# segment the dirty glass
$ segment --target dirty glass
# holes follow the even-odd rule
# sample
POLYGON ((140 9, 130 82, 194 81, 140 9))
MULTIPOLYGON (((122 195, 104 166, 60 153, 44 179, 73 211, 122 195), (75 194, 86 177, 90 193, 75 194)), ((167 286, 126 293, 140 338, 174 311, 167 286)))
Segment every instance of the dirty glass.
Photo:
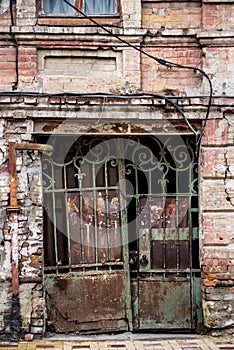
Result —
MULTIPOLYGON (((74 9, 62 0, 43 0, 43 13, 48 14, 72 14, 74 13, 74 9)), ((74 5, 74 0, 68 0, 70 4, 74 5)))
POLYGON ((116 11, 115 0, 95 0, 97 1, 89 0, 85 0, 85 13, 88 14, 114 14, 116 11))

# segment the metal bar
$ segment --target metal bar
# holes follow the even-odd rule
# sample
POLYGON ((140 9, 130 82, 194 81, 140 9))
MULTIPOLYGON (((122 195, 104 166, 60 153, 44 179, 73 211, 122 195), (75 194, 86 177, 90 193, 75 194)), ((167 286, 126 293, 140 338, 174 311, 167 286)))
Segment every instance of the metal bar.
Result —
MULTIPOLYGON (((193 304, 194 297, 193 282, 193 277, 192 268, 193 263, 192 258, 193 254, 192 250, 193 230, 192 215, 191 211, 192 203, 192 194, 191 192, 192 190, 190 185, 190 193, 188 207, 189 207, 188 214, 188 218, 189 236, 189 246, 190 266, 190 299, 191 319, 191 328, 194 328, 195 326, 195 322, 194 317, 196 310, 195 312, 196 309, 193 304)), ((192 184, 193 171, 194 163, 192 168, 191 166, 190 168, 190 172, 189 177, 190 175, 190 179, 189 183, 192 184)))
POLYGON ((16 164, 16 160, 15 143, 13 142, 9 142, 9 163, 10 183, 10 206, 8 207, 8 211, 11 210, 18 210, 20 209, 17 202, 17 183, 16 164))
POLYGON ((98 243, 99 245, 98 239, 97 222, 97 192, 96 194, 97 189, 97 187, 95 191, 96 178, 95 169, 95 165, 93 162, 92 167, 92 172, 93 190, 93 200, 94 218, 94 231, 95 249, 95 262, 98 263, 98 243))
POLYGON ((10 206, 7 207, 8 211, 13 210, 18 210, 20 209, 17 202, 17 184, 16 163, 16 149, 23 150, 37 150, 43 152, 51 152, 53 151, 53 147, 49 145, 37 144, 33 144, 27 143, 17 144, 14 142, 9 142, 9 162, 10 184, 10 206))
POLYGON ((10 215, 10 224, 11 246, 11 252, 12 274, 12 295, 11 318, 11 336, 12 340, 17 341, 19 340, 20 326, 20 312, 19 289, 19 276, 18 265, 19 261, 18 232, 18 214, 20 210, 17 199, 17 184, 16 161, 16 149, 36 150, 44 152, 44 151, 53 152, 53 146, 34 144, 17 144, 14 142, 9 142, 9 166, 10 188, 10 204, 7 208, 7 210, 10 215))
POLYGON ((177 236, 176 253, 177 256, 176 257, 177 268, 179 271, 180 265, 180 248, 181 250, 179 243, 180 238, 179 233, 179 199, 178 194, 179 192, 178 187, 179 189, 178 178, 178 169, 176 169, 176 193, 177 191, 176 200, 175 208, 176 210, 176 214, 175 212, 176 217, 175 224, 176 224, 177 236))
POLYGON ((88 264, 84 263, 80 264, 64 265, 60 266, 50 266, 44 267, 44 270, 51 271, 49 270, 54 270, 58 268, 58 270, 61 269, 61 270, 65 269, 69 269, 69 268, 73 269, 82 268, 99 267, 110 266, 123 266, 123 262, 105 262, 104 264, 102 263, 94 263, 88 264))
POLYGON ((19 289, 19 277, 18 264, 19 260, 18 255, 18 214, 19 208, 13 211, 11 207, 10 217, 10 221, 11 249, 11 255, 12 277, 12 294, 11 317, 11 339, 14 341, 19 341, 20 323, 21 317, 20 312, 19 289))
POLYGON ((45 144, 26 143, 21 143, 23 144, 15 144, 15 149, 24 150, 32 150, 32 151, 36 150, 41 152, 52 153, 53 151, 53 146, 45 144))
MULTIPOLYGON (((90 191, 97 190, 97 187, 86 187, 88 188, 72 189, 67 189, 66 192, 70 193, 75 192, 83 191, 85 190, 90 191)), ((192 193, 188 192, 175 193, 172 192, 167 194, 168 197, 178 196, 179 197, 188 196, 192 193)), ((131 195, 131 197, 136 198, 140 196, 146 196, 150 194, 148 192, 143 194, 143 192, 139 195, 131 195)), ((118 187, 116 186, 112 186, 108 187, 109 190, 118 190, 118 187)), ((158 194, 153 196, 157 198, 161 198, 164 193, 156 193, 158 194)), ((54 192, 60 193, 65 191, 64 189, 55 189, 54 192)), ((98 187, 99 191, 105 190, 106 188, 104 187, 98 187)), ((47 193, 51 193, 53 191, 51 190, 46 190, 43 192, 47 193)))
MULTIPOLYGON (((57 267, 58 265, 58 253, 57 236, 57 225, 56 208, 56 201, 55 194, 56 193, 52 192, 52 201, 53 219, 53 231, 54 239, 54 243, 55 261, 57 267)), ((52 179, 52 185, 54 189, 55 178, 54 173, 54 166, 52 166, 52 175, 51 173, 52 179)), ((58 269, 57 272, 58 274, 58 269)))
POLYGON ((16 162, 15 143, 13 142, 9 142, 9 162, 10 182, 10 206, 6 209, 16 211, 20 209, 17 202, 17 188, 16 169, 16 162))
MULTIPOLYGON (((54 191, 52 190, 45 190, 44 192, 48 193, 52 192, 56 192, 61 193, 65 192, 69 193, 83 191, 92 191, 97 190, 97 187, 88 187, 84 188, 82 187, 78 189, 77 188, 71 189, 73 188, 69 189, 55 189, 54 191)), ((116 186, 111 186, 107 189, 112 190, 116 190, 119 188, 116 186)), ((98 189, 99 191, 106 190, 106 187, 98 187, 98 189)))
MULTIPOLYGON (((85 260, 84 240, 84 228, 83 211, 83 192, 80 188, 79 203, 79 207, 80 225, 80 229, 81 247, 81 261, 84 262, 85 260)), ((82 174, 79 174, 78 176, 78 180, 79 188, 82 187, 82 174)), ((80 173, 80 168, 79 171, 80 173)))
POLYGON ((71 247, 70 232, 69 215, 68 211, 68 207, 67 184, 66 167, 66 165, 64 165, 63 170, 64 184, 65 192, 64 190, 65 200, 65 206, 66 224, 66 232, 67 242, 68 256, 68 260, 70 266, 71 264, 71 247))
POLYGON ((104 172, 105 186, 105 190, 106 196, 105 200, 106 214, 105 212, 106 218, 106 223, 107 241, 107 247, 108 261, 110 258, 110 233, 109 229, 110 225, 110 220, 109 203, 109 199, 108 176, 108 165, 106 161, 104 164, 104 172))
POLYGON ((123 144, 120 140, 118 143, 118 175, 120 187, 119 189, 120 205, 121 228, 122 238, 123 259, 124 263, 124 271, 126 279, 125 282, 126 307, 126 314, 128 322, 129 327, 129 331, 132 331, 133 325, 133 315, 132 311, 131 292, 129 262, 128 230, 127 223, 126 200, 123 195, 126 193, 126 188, 124 180, 125 178, 125 162, 124 164, 125 155, 123 147, 123 144))

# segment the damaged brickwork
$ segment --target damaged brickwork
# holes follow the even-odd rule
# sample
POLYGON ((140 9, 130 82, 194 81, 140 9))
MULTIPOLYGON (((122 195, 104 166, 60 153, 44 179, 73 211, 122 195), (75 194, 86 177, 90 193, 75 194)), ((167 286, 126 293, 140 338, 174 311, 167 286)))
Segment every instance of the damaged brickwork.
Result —
MULTIPOLYGON (((204 0, 185 1, 119 0, 120 12, 114 16, 97 17, 97 22, 107 27, 113 34, 108 34, 104 29, 89 23, 87 18, 71 17, 47 16, 40 12, 35 0, 9 1, 9 7, 0 6, 0 172, 0 338, 24 338, 27 333, 41 338, 47 330, 48 307, 46 303, 43 241, 46 235, 43 211, 42 154, 40 149, 15 149, 16 163, 16 191, 17 207, 9 209, 12 180, 10 176, 9 143, 32 145, 53 135, 81 135, 85 134, 114 136, 119 135, 170 135, 176 132, 193 136, 181 113, 165 101, 164 94, 178 105, 196 130, 200 130, 205 121, 209 91, 207 81, 198 71, 167 67, 159 64, 149 56, 158 57, 181 65, 203 69, 211 80, 214 94, 199 153, 199 221, 200 264, 202 276, 202 297, 203 323, 205 330, 215 335, 233 331, 234 327, 234 158, 234 84, 233 51, 234 9, 232 1, 204 0), (119 35, 133 46, 126 45, 113 35, 119 35), (17 242, 14 242, 13 232, 17 228, 17 242), (135 50, 134 45, 148 54, 135 50), (17 278, 18 290, 13 282, 17 278), (13 277, 14 271, 19 273, 13 277)), ((125 302, 121 289, 121 305, 129 311, 131 301, 125 302)), ((70 314, 74 312, 73 299, 67 291, 67 297, 71 306, 70 314)), ((58 306, 60 301, 59 292, 54 296, 58 306)), ((121 321, 125 316, 125 311, 120 309, 121 321)), ((62 304, 61 309, 67 318, 66 309, 62 304)), ((136 283, 133 287, 136 298, 136 283)), ((92 309, 88 314, 92 320, 92 309)), ((63 321, 62 313, 59 317, 63 321)))
POLYGON ((234 218, 233 207, 233 182, 234 178, 233 167, 234 148, 233 143, 234 135, 233 118, 231 113, 228 114, 224 113, 224 117, 219 120, 212 120, 208 122, 206 133, 203 141, 202 160, 202 175, 203 179, 201 185, 203 209, 202 219, 203 229, 203 242, 204 246, 203 257, 203 269, 204 299, 203 301, 205 317, 205 324, 210 327, 217 328, 233 326, 233 314, 234 302, 233 298, 234 282, 233 268, 234 264, 233 246, 234 242, 233 229, 234 218), (212 132, 214 129, 214 137, 208 137, 212 132))

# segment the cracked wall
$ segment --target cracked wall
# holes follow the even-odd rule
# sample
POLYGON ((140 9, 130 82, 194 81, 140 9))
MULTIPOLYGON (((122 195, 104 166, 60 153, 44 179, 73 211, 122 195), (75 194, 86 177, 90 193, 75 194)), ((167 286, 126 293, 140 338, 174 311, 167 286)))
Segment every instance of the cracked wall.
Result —
MULTIPOLYGON (((21 334, 29 333, 42 334, 44 321, 44 307, 42 281, 42 266, 43 248, 42 219, 43 215, 42 208, 41 175, 41 169, 40 158, 38 152, 20 150, 16 150, 17 190, 18 205, 21 207, 18 215, 19 253, 19 274, 20 290, 19 294, 20 300, 21 334)), ((10 332, 11 306, 11 239, 9 227, 10 224, 6 209, 8 205, 9 195, 8 149, 8 141, 21 143, 29 140, 32 136, 26 132, 31 130, 31 120, 25 120, 17 122, 7 121, 1 120, 2 131, 7 137, 1 139, 1 143, 0 147, 3 155, 1 163, 0 210, 1 210, 0 229, 0 334, 2 338, 6 337, 10 332)))
POLYGON ((202 258, 203 276, 203 296, 204 320, 207 327, 215 329, 220 329, 228 327, 234 328, 234 235, 233 226, 234 228, 234 147, 233 143, 234 137, 234 131, 233 114, 220 113, 219 119, 213 119, 208 121, 203 141, 202 153, 201 182, 201 202, 203 242, 202 258))
MULTIPOLYGON (((198 0, 194 1, 121 0, 122 14, 119 22, 109 29, 131 43, 144 49, 148 54, 181 64, 203 68, 211 78, 215 94, 221 95, 222 99, 213 101, 212 112, 204 135, 201 154, 200 208, 202 237, 201 244, 201 258, 203 270, 203 306, 205 326, 209 329, 219 329, 234 326, 234 232, 234 124, 233 105, 225 96, 232 93, 234 85, 233 49, 233 5, 231 1, 198 0)), ((12 28, 19 45, 19 90, 38 92, 40 79, 44 81, 44 92, 84 92, 126 93, 126 82, 129 82, 129 92, 163 93, 187 98, 178 102, 190 120, 199 122, 205 118, 206 100, 195 97, 208 91, 199 74, 195 75, 193 71, 169 69, 117 41, 93 26, 74 25, 64 26, 43 24, 37 16, 35 0, 17 0, 16 5, 16 25, 12 28), (74 64, 81 64, 82 58, 90 59, 96 70, 89 73, 65 70, 67 55, 74 64), (49 72, 41 64, 49 55, 49 72), (109 69, 103 62, 109 62, 109 69)), ((69 116, 71 124, 66 126, 66 133, 82 132, 87 129, 87 121, 92 120, 96 132, 103 132, 98 123, 105 122, 108 127, 110 121, 126 122, 136 120, 139 127, 144 127, 146 120, 149 134, 156 130, 150 126, 154 121, 181 118, 158 101, 158 107, 140 99, 132 103, 141 104, 142 109, 129 108, 116 110, 114 101, 80 101, 77 97, 49 98, 0 96, 1 117, 0 124, 0 337, 10 334, 11 302, 11 238, 9 234, 9 223, 6 209, 9 201, 8 141, 22 142, 33 141, 33 133, 52 132, 57 129, 60 122, 69 116)), ((21 333, 42 334, 44 329, 43 268, 43 236, 42 231, 43 219, 41 195, 41 178, 40 157, 37 152, 17 151, 17 165, 18 199, 21 210, 18 217, 19 231, 19 253, 21 324, 21 333)), ((0 91, 10 91, 16 80, 16 46, 9 33, 11 22, 10 10, 0 14, 1 37, 0 42, 0 91)), ((163 132, 168 132, 165 125, 163 132)))

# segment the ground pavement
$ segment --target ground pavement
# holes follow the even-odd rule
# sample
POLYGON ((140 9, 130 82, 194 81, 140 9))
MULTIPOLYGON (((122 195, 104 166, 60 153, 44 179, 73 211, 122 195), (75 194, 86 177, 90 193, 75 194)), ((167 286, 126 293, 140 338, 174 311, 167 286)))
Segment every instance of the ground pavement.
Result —
POLYGON ((146 335, 142 338, 135 338, 131 336, 126 336, 123 340, 118 340, 118 338, 110 339, 106 338, 98 339, 100 338, 85 340, 81 340, 80 337, 71 337, 69 336, 62 338, 55 339, 51 338, 38 341, 34 340, 29 342, 22 341, 17 344, 0 342, 0 350, 234 350, 234 336, 225 337, 193 336, 189 335, 185 336, 177 335, 159 336, 161 335, 153 336, 148 336, 146 335))

